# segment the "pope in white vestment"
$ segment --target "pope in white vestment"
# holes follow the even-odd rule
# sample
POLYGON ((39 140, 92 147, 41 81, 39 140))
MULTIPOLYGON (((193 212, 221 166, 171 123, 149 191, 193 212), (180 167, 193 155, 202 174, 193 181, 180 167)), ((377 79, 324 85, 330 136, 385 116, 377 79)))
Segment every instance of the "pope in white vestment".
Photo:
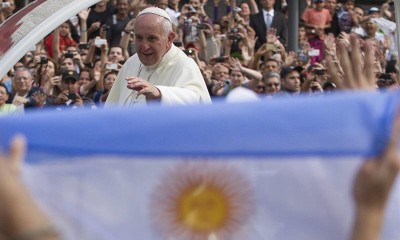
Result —
POLYGON ((138 95, 136 91, 127 88, 127 82, 125 78, 128 76, 136 76, 146 80, 157 87, 161 93, 161 103, 170 105, 175 104, 210 103, 211 101, 208 91, 201 73, 197 65, 192 58, 188 57, 183 51, 173 45, 169 50, 157 64, 150 66, 143 65, 136 54, 129 58, 121 69, 108 97, 106 102, 106 106, 114 105, 131 107, 137 104, 146 104, 146 97, 143 95, 138 95))

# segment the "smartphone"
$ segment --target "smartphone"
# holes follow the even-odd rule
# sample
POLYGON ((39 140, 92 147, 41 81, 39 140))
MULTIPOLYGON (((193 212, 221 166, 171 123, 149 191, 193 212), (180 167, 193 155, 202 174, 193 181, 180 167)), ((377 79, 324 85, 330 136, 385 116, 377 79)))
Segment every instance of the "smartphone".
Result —
POLYGON ((109 70, 118 70, 118 64, 116 63, 109 63, 111 64, 106 64, 106 69, 109 70))
POLYGON ((41 57, 40 58, 40 64, 47 64, 48 62, 48 58, 43 56, 41 57))
POLYGON ((325 69, 315 69, 312 71, 316 74, 314 75, 318 75, 321 76, 325 74, 325 69))
POLYGON ((206 29, 206 24, 202 23, 198 23, 196 26, 196 28, 201 30, 202 29, 206 29))
POLYGON ((80 43, 78 46, 79 49, 89 49, 90 46, 89 43, 80 43))
POLYGON ((320 50, 318 49, 314 49, 309 51, 308 52, 308 56, 312 57, 317 56, 321 55, 320 54, 320 50))
POLYGON ((194 51, 190 49, 186 50, 186 49, 182 51, 188 56, 194 55, 194 51))
POLYGON ((74 57, 73 53, 70 53, 68 52, 64 54, 64 58, 73 58, 74 57))
POLYGON ((107 40, 106 39, 96 38, 94 43, 97 47, 101 47, 102 45, 107 44, 107 40))
POLYGON ((68 94, 68 99, 72 100, 72 101, 76 100, 77 96, 75 93, 72 93, 68 94))

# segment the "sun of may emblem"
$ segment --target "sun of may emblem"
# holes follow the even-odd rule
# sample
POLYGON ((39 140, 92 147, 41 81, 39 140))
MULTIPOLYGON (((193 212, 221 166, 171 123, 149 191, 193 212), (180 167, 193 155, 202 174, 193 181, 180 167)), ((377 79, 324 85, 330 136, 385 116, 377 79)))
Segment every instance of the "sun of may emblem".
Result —
POLYGON ((160 183, 154 190, 152 197, 152 202, 150 208, 155 227, 161 232, 165 239, 206 240, 214 240, 233 239, 235 235, 243 228, 253 212, 253 192, 250 184, 243 172, 227 163, 216 163, 208 161, 189 161, 178 164, 173 170, 167 172, 161 179, 160 183))

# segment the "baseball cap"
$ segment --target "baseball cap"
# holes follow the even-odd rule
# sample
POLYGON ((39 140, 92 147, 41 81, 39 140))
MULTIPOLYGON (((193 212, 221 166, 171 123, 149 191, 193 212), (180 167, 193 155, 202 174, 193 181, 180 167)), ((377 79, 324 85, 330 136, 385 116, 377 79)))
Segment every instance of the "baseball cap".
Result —
POLYGON ((371 7, 368 11, 369 14, 375 12, 380 12, 379 8, 375 7, 371 7))
POLYGON ((325 2, 325 0, 313 0, 313 3, 325 2))
POLYGON ((300 74, 302 72, 304 68, 301 66, 288 66, 290 67, 286 67, 282 68, 281 72, 280 73, 281 78, 285 78, 289 73, 293 71, 297 71, 300 74))
POLYGON ((76 71, 68 70, 66 72, 65 70, 62 74, 62 81, 66 80, 67 79, 71 79, 77 81, 79 79, 79 75, 76 71))

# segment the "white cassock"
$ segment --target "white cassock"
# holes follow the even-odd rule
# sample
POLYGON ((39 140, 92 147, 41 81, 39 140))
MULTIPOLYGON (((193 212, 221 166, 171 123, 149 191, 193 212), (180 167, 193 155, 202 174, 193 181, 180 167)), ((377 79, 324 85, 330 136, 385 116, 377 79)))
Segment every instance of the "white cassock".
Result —
POLYGON ((137 54, 134 55, 128 59, 120 71, 105 104, 105 107, 120 106, 131 107, 137 105, 146 104, 146 99, 144 95, 138 95, 136 91, 127 88, 127 84, 126 77, 136 76, 146 80, 159 89, 161 93, 161 104, 171 105, 178 104, 211 103, 211 99, 201 73, 195 61, 189 57, 180 49, 173 45, 163 57, 160 62, 151 66, 146 66, 141 63, 137 54))

